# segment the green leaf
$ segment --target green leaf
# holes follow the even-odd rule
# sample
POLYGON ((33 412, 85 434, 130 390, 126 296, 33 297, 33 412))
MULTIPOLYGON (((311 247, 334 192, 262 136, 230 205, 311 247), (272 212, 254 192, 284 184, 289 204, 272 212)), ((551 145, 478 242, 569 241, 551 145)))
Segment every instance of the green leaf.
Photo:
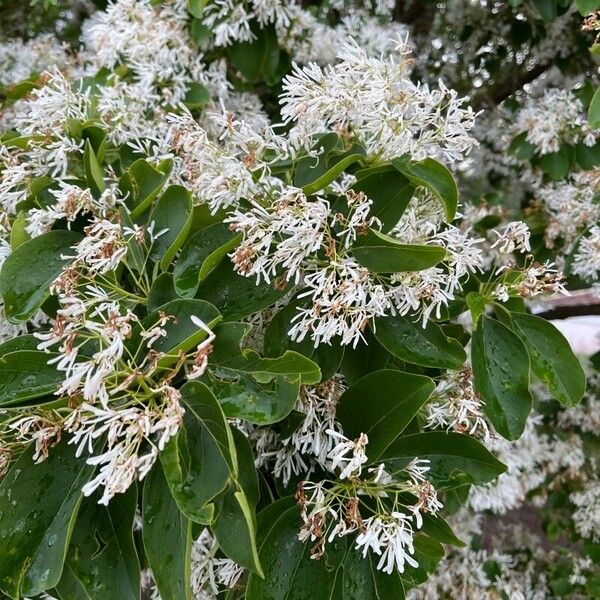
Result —
MULTIPOLYGON (((168 366, 177 361, 180 352, 188 352, 204 340, 207 336, 206 332, 193 323, 191 317, 195 316, 199 318, 210 328, 214 327, 221 319, 219 312, 214 306, 202 300, 190 299, 177 299, 160 306, 158 310, 147 317, 143 321, 144 328, 148 329, 155 325, 161 317, 160 312, 173 317, 162 326, 166 332, 166 336, 159 338, 153 345, 153 349, 166 355, 159 360, 158 366, 163 367, 168 366)), ((141 341, 134 335, 129 345, 136 349, 141 341)))
POLYGON ((175 436, 171 438, 160 455, 165 475, 174 498, 181 511, 192 521, 207 524, 211 522, 213 517, 213 506, 208 503, 224 490, 231 476, 236 477, 238 470, 236 453, 231 432, 218 402, 208 387, 198 381, 190 381, 181 388, 182 399, 186 409, 183 425, 175 436))
POLYGON ((586 386, 586 377, 579 361, 572 351, 568 342, 559 330, 554 327, 551 323, 539 317, 526 314, 512 313, 510 318, 516 327, 516 332, 524 343, 528 351, 533 371, 538 378, 545 383, 553 396, 563 404, 571 407, 577 405, 584 395, 586 386))
POLYGON ((64 254, 73 254, 71 247, 77 244, 82 238, 81 234, 66 230, 55 230, 41 235, 23 243, 7 257, 0 272, 0 293, 3 297, 6 316, 11 323, 18 323, 28 320, 40 307, 50 295, 50 285, 72 259, 63 258, 64 254))
POLYGON ((309 597, 322 598, 329 598, 333 597, 337 574, 345 555, 346 543, 343 538, 327 545, 327 553, 318 560, 310 560, 310 543, 303 543, 298 540, 298 532, 301 525, 299 510, 296 506, 289 507, 289 499, 284 499, 269 506, 259 514, 258 520, 260 545, 259 554, 264 573, 264 580, 254 573, 250 575, 246 589, 246 600, 289 600, 309 597))
POLYGON ((143 520, 142 535, 146 557, 153 573, 162 600, 192 600, 191 579, 191 552, 192 540, 191 522, 180 511, 171 494, 160 465, 156 465, 144 481, 142 515, 143 520))
POLYGON ((256 543, 256 521, 255 512, 259 497, 258 479, 251 447, 246 437, 235 428, 232 432, 239 464, 239 477, 216 502, 217 510, 212 530, 222 551, 233 561, 259 575, 263 576, 256 543))
POLYGON ((248 42, 238 42, 231 45, 227 48, 227 53, 231 62, 247 81, 254 83, 272 78, 279 64, 280 54, 276 33, 273 26, 260 27, 257 23, 253 23, 251 29, 253 36, 253 40, 248 42))
POLYGON ((335 180, 347 167, 364 158, 365 152, 361 146, 355 145, 348 150, 344 149, 343 143, 338 135, 334 133, 329 133, 320 136, 311 149, 311 155, 303 157, 298 161, 294 173, 294 185, 303 189, 307 195, 313 194, 324 188, 335 180))
POLYGON ((194 17, 198 18, 202 18, 203 12, 209 0, 187 0, 188 12, 194 17))
POLYGON ((588 114, 588 123, 590 127, 594 129, 600 127, 600 87, 594 93, 592 100, 589 107, 588 114))
POLYGON ((181 186, 173 186, 168 188, 158 201, 152 212, 150 219, 155 225, 155 234, 167 230, 155 240, 150 251, 150 258, 157 263, 160 259, 160 264, 163 270, 168 270, 175 255, 186 239, 192 223, 192 198, 191 193, 181 186))
POLYGON ((574 159, 574 149, 570 146, 564 145, 556 152, 541 155, 538 160, 541 168, 546 173, 555 181, 563 179, 568 174, 574 159))
POLYGON ((41 341, 32 334, 25 334, 7 340, 0 345, 0 357, 10 353, 22 350, 37 350, 38 345, 41 341))
POLYGON ((173 273, 175 288, 180 297, 190 298, 194 296, 200 282, 204 280, 236 246, 242 238, 241 234, 236 236, 225 223, 217 223, 199 231, 188 239, 183 247, 180 255, 175 264, 173 273))
POLYGON ((268 357, 276 357, 282 355, 287 350, 293 350, 309 358, 319 366, 323 381, 332 377, 338 370, 344 354, 344 347, 339 344, 320 344, 316 349, 309 336, 305 337, 301 342, 292 341, 288 333, 292 319, 297 314, 298 308, 304 304, 297 301, 297 297, 275 314, 270 320, 264 333, 264 354, 268 357))
POLYGON ((138 159, 132 164, 121 178, 119 182, 119 187, 124 195, 129 194, 126 202, 131 211, 131 217, 134 221, 147 210, 160 192, 167 180, 172 166, 172 161, 168 160, 161 162, 156 169, 144 159, 138 159))
POLYGON ((237 418, 260 425, 272 424, 282 420, 290 413, 294 406, 300 390, 300 377, 290 382, 283 376, 274 377, 269 383, 258 383, 249 375, 240 374, 233 380, 219 380, 213 377, 211 381, 211 388, 217 398, 225 415, 229 418, 237 418))
POLYGON ((218 336, 214 343, 215 351, 211 361, 211 365, 250 374, 259 382, 267 383, 277 376, 283 376, 291 380, 296 380, 299 376, 303 384, 309 385, 318 383, 321 379, 321 373, 319 367, 313 361, 294 351, 287 351, 281 356, 277 358, 264 358, 252 349, 245 349, 236 357, 232 357, 227 360, 221 360, 217 353, 218 336))
POLYGON ((350 548, 346 555, 343 566, 342 581, 342 593, 341 600, 354 600, 358 598, 362 600, 403 600, 405 596, 405 589, 403 581, 399 573, 395 569, 389 576, 376 568, 380 557, 370 552, 363 558, 359 550, 350 548))
POLYGON ((396 239, 378 231, 371 229, 366 235, 359 237, 352 249, 355 258, 363 266, 375 273, 391 273, 423 270, 435 266, 445 258, 446 252, 444 248, 437 246, 411 245, 399 243, 396 239))
POLYGON ((315 166, 315 157, 305 157, 299 161, 295 177, 295 185, 301 187, 306 195, 312 195, 325 188, 329 185, 342 173, 350 166, 364 158, 364 151, 360 148, 353 148, 353 150, 342 153, 331 153, 323 157, 319 157, 318 161, 315 166))
POLYGON ((526 348, 517 335, 499 321, 483 316, 480 323, 472 338, 472 362, 475 388, 484 401, 484 411, 498 432, 507 439, 516 439, 521 435, 532 406, 532 396, 529 390, 529 358, 526 348))
POLYGON ((226 320, 237 320, 257 312, 274 304, 289 291, 289 286, 280 290, 264 284, 258 285, 254 279, 241 276, 234 272, 230 261, 222 261, 214 270, 200 285, 195 296, 201 298, 216 306, 226 320))
POLYGON ((10 246, 13 251, 31 238, 25 229, 27 225, 27 212, 24 210, 20 210, 12 224, 10 235, 10 246))
MULTIPOLYGON (((183 102, 186 107, 191 110, 202 108, 211 102, 211 93, 205 86, 199 83, 193 82, 189 85, 183 101, 183 102)), ((206 0, 202 0, 200 1, 206 2, 206 0)))
POLYGON ((137 486, 133 485, 123 494, 119 494, 112 499, 107 507, 99 506, 97 496, 84 499, 79 511, 67 557, 67 564, 72 573, 86 590, 89 597, 95 600, 138 600, 140 593, 140 566, 133 536, 133 526, 137 501, 137 486))
POLYGON ((406 176, 415 186, 424 186, 436 196, 444 205, 448 221, 452 221, 455 216, 458 203, 458 189, 452 173, 441 163, 431 158, 427 158, 421 161, 409 161, 404 158, 399 158, 392 161, 393 166, 406 176))
POLYGON ((557 13, 558 5, 557 0, 533 0, 533 3, 542 17, 546 22, 551 22, 557 17, 557 13))
POLYGON ((527 140, 528 132, 523 132, 515 137, 510 144, 508 148, 508 152, 520 160, 530 160, 535 154, 536 147, 527 140))
POLYGON ((0 580, 0 589, 10 597, 35 596, 57 584, 60 578, 75 519, 82 496, 81 488, 91 477, 93 468, 80 458, 75 456, 75 448, 67 444, 66 440, 50 450, 48 458, 39 464, 33 464, 33 448, 27 449, 12 466, 9 472, 0 482, 0 580))
POLYGON ((390 316, 375 319, 374 333, 377 339, 385 348, 395 356, 407 362, 424 366, 443 369, 461 369, 466 359, 466 354, 462 346, 457 340, 447 337, 438 325, 429 321, 424 329, 420 322, 415 322, 413 317, 390 316))
POLYGON ((107 189, 103 179, 103 172, 99 164, 95 153, 92 146, 89 138, 86 142, 84 153, 84 161, 86 180, 89 187, 95 197, 99 197, 107 189))
POLYGON ((593 146, 588 146, 583 143, 578 143, 575 147, 575 159, 580 167, 585 170, 590 170, 600 165, 600 142, 596 142, 593 146))
POLYGON ((383 233, 390 231, 399 221, 407 207, 415 191, 415 187, 407 177, 391 166, 369 169, 359 172, 359 177, 352 189, 357 192, 362 192, 373 202, 369 214, 380 219, 383 233))
POLYGON ((446 544, 450 544, 459 547, 464 547, 467 545, 456 536, 449 525, 441 516, 437 515, 425 514, 423 517, 423 524, 421 531, 436 541, 446 544))
POLYGON ((148 294, 147 311, 155 312, 162 306, 171 302, 179 299, 173 283, 173 277, 171 273, 165 272, 167 273, 162 273, 152 282, 150 290, 148 294))
POLYGON ((473 324, 473 330, 477 329, 477 327, 480 317, 485 314, 486 306, 486 300, 484 296, 477 292, 469 292, 466 297, 466 301, 470 311, 473 324))
POLYGON ((506 466, 499 461, 479 442, 470 436, 451 432, 430 431, 432 432, 411 434, 398 438, 387 449, 381 458, 389 471, 402 470, 413 458, 430 459, 430 473, 437 487, 444 488, 456 487, 467 483, 480 484, 489 483, 506 470, 506 466))
POLYGON ((426 402, 435 388, 435 384, 430 378, 394 370, 382 370, 367 375, 347 389, 340 398, 337 406, 336 417, 343 426, 344 434, 351 439, 356 439, 362 433, 367 434, 369 441, 367 452, 370 462, 375 462, 404 430, 426 402), (377 398, 376 404, 368 401, 372 398, 377 398))
POLYGON ((584 16, 589 14, 600 8, 600 0, 575 0, 575 4, 579 12, 584 16))
POLYGON ((6 407, 51 394, 55 392, 64 379, 64 373, 59 372, 54 365, 48 365, 48 360, 59 355, 35 350, 18 350, 4 355, 0 359, 0 407, 6 407))

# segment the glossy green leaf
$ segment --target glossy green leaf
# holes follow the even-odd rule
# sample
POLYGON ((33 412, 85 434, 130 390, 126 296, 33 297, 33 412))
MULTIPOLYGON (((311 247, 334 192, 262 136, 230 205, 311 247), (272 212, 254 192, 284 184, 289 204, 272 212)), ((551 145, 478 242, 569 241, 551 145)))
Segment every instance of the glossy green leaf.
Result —
POLYGON ((280 290, 265 284, 257 285, 255 279, 241 276, 234 272, 230 261, 224 259, 205 280, 201 282, 196 294, 196 298, 201 298, 215 305, 227 320, 238 320, 272 305, 284 296, 289 290, 289 285, 280 290))
POLYGON ((407 435, 396 439, 386 450, 381 459, 386 465, 386 469, 390 472, 403 469, 413 458, 429 459, 431 468, 429 473, 436 486, 442 488, 454 487, 468 483, 483 484, 490 482, 506 470, 506 466, 496 459, 480 442, 469 436, 452 432, 430 431, 430 432, 407 435))
POLYGON ((180 510, 192 521, 208 524, 212 521, 214 507, 208 503, 224 490, 231 476, 237 477, 238 470, 236 453, 231 432, 224 415, 214 395, 204 384, 197 381, 187 382, 181 389, 182 401, 185 406, 184 422, 177 435, 170 439, 160 457, 169 486, 180 510))
POLYGON ((529 390, 529 357, 526 349, 519 337, 499 321, 483 316, 472 338, 472 362, 475 388, 484 401, 484 411, 498 432, 507 439, 516 439, 521 435, 532 406, 532 396, 529 390))
MULTIPOLYGON (((211 95, 210 90, 200 83, 192 82, 189 86, 184 98, 183 102, 186 107, 191 110, 202 108, 211 102, 211 95)), ((199 0, 205 3, 206 3, 206 0, 199 0)))
POLYGON ((275 377, 268 383, 259 383, 254 380, 251 375, 237 374, 237 378, 221 380, 213 378, 211 382, 211 389, 215 394, 224 413, 229 418, 237 418, 260 425, 272 424, 282 420, 290 413, 294 406, 300 390, 300 378, 290 381, 282 376, 275 377))
POLYGON ((13 222, 10 233, 10 246, 13 251, 25 242, 32 238, 30 236, 26 231, 27 221, 27 212, 23 210, 20 210, 13 222))
POLYGON ((321 136, 312 148, 312 152, 318 154, 314 156, 305 156, 299 160, 294 173, 294 185, 303 189, 306 195, 311 195, 323 189, 334 181, 344 170, 364 157, 364 149, 357 145, 346 151, 338 135, 334 133, 329 133, 321 136))
POLYGON ((116 495, 106 507, 99 505, 97 495, 84 499, 78 514, 67 556, 67 565, 89 596, 95 600, 138 600, 140 595, 140 566, 133 536, 133 526, 137 502, 137 486, 133 485, 123 494, 116 495))
POLYGON ((346 555, 343 566, 341 590, 341 600, 354 600, 359 597, 363 600, 403 600, 405 596, 405 587, 400 575, 395 569, 389 576, 376 568, 380 557, 372 553, 363 558, 360 551, 350 548, 346 555))
POLYGON ((564 145, 556 152, 545 154, 539 157, 539 164, 543 171, 549 175, 552 180, 561 180, 568 174, 574 159, 574 151, 572 147, 564 145))
POLYGON ((86 142, 84 153, 84 160, 86 180, 89 187, 95 197, 99 197, 104 192, 106 188, 103 178, 103 172, 99 164, 95 153, 89 139, 86 142))
POLYGON ((231 62, 247 81, 254 82, 271 79, 278 66, 280 58, 280 53, 275 30, 272 26, 259 27, 257 23, 253 23, 251 27, 253 38, 250 42, 237 42, 230 45, 227 49, 227 53, 231 62))
POLYGON ((596 128, 600 127, 600 88, 598 88, 594 94, 588 110, 588 123, 591 128, 596 128))
POLYGON ((119 182, 119 186, 123 194, 127 194, 126 204, 131 210, 131 218, 135 220, 147 210, 159 194, 167 180, 172 166, 172 161, 168 160, 162 162, 155 168, 144 159, 138 159, 128 168, 126 172, 121 178, 119 182))
POLYGON ((300 354, 293 351, 286 351, 282 356, 275 358, 263 358, 252 349, 244 349, 240 355, 225 361, 221 361, 216 353, 211 362, 213 366, 219 367, 250 374, 259 382, 266 383, 278 376, 284 376, 290 380, 294 380, 300 377, 302 383, 308 385, 318 383, 321 379, 321 373, 319 367, 311 360, 300 354))
POLYGON ((427 158, 421 161, 410 161, 404 158, 392 160, 393 166, 402 173, 416 186, 424 186, 436 196, 437 196, 444 205, 448 221, 452 221, 455 216, 458 203, 458 189, 452 173, 441 163, 431 158, 427 158))
POLYGON ((24 350, 37 350, 40 340, 32 334, 25 334, 7 340, 0 344, 0 358, 9 353, 24 350))
POLYGON ((246 600, 303 600, 308 597, 328 598, 332 597, 338 573, 346 551, 346 544, 344 538, 327 545, 327 553, 319 560, 310 560, 311 543, 303 543, 298 540, 298 533, 301 523, 298 506, 287 507, 290 503, 285 499, 268 507, 258 516, 259 537, 260 541, 259 554, 264 573, 264 580, 254 573, 250 575, 246 589, 246 600))
POLYGON ((150 216, 150 222, 154 222, 156 234, 164 230, 167 230, 155 240, 150 251, 150 258, 156 262, 160 261, 162 269, 166 270, 170 265, 177 252, 183 244, 189 232, 192 222, 192 198, 191 193, 181 186, 170 186, 159 199, 150 216))
POLYGON ((342 424, 344 433, 349 439, 356 439, 362 433, 368 434, 368 451, 369 462, 375 462, 404 430, 426 402, 435 388, 435 384, 430 378, 394 370, 382 370, 367 375, 349 387, 339 399, 336 412, 336 419, 342 424), (378 398, 376 403, 370 402, 371 398, 378 398))
MULTIPOLYGON (((153 345, 153 349, 166 355, 160 359, 158 364, 162 367, 172 364, 177 360, 180 352, 189 352, 207 337, 206 332, 193 323, 191 317, 195 316, 202 320, 209 328, 214 327, 221 319, 219 312, 214 306, 202 300, 190 299, 177 299, 160 306, 158 310, 144 319, 143 324, 145 329, 149 329, 159 321, 161 312, 172 317, 162 326, 167 335, 159 338, 153 345)), ((131 343, 132 347, 137 347, 139 340, 135 337, 131 343)))
POLYGON ((5 354, 0 359, 0 407, 6 407, 48 395, 53 394, 64 380, 64 373, 58 371, 55 365, 48 365, 48 360, 59 355, 35 350, 19 350, 5 354))
POLYGON ((54 230, 22 243, 7 257, 0 272, 0 293, 4 300, 4 308, 8 320, 14 323, 19 323, 30 318, 50 295, 49 286, 63 270, 70 261, 62 256, 75 256, 72 249, 82 238, 81 234, 66 230, 54 230))
POLYGON ((241 239, 241 234, 235 235, 225 223, 218 223, 200 230, 187 240, 175 264, 173 273, 175 289, 180 297, 193 298, 200 282, 204 280, 235 247, 241 239))
POLYGON ((583 15, 587 15, 600 8, 600 0, 575 0, 575 4, 579 12, 583 15))
POLYGON ((390 316, 375 319, 374 333, 377 339, 387 350, 397 357, 407 362, 424 366, 443 369, 458 369, 462 367, 466 359, 466 354, 462 346, 457 340, 447 337, 442 330, 436 323, 429 321, 425 327, 412 316, 390 316))
POLYGON ((486 298, 477 292, 469 292, 466 297, 466 301, 470 311, 473 324, 473 330, 477 329, 478 323, 481 316, 485 314, 486 306, 486 298))
POLYGON ((415 191, 415 186, 407 177, 391 166, 369 169, 364 171, 352 188, 355 192, 363 192, 372 202, 369 214, 380 219, 383 233, 390 231, 399 221, 407 207, 415 191))
POLYGON ((401 244, 394 238, 371 228, 367 234, 358 238, 352 249, 354 256, 359 263, 374 273, 391 273, 423 270, 435 266, 444 259, 446 252, 444 248, 437 246, 430 246, 411 244, 401 244))
POLYGON ((173 275, 168 272, 162 273, 153 280, 148 296, 147 308, 149 312, 155 312, 162 306, 180 298, 176 293, 173 281, 173 275))
POLYGON ((576 406, 584 395, 586 386, 586 377, 580 362, 574 354, 568 342, 559 330, 546 320, 532 315, 516 313, 511 313, 511 319, 516 327, 516 332, 524 343, 528 351, 533 371, 538 378, 545 383, 553 396, 563 404, 567 406, 576 406))
POLYGON ((142 535, 145 552, 149 565, 152 570, 162 600, 192 600, 191 578, 191 554, 192 538, 191 523, 180 511, 171 494, 161 467, 157 463, 144 481, 142 515, 143 522, 142 535))
POLYGON ((208 0, 187 0, 187 5, 189 13, 193 16, 197 18, 201 18, 203 14, 204 9, 208 2, 208 0))
POLYGON ((212 530, 219 544, 220 549, 231 559, 238 564, 261 576, 263 575, 256 543, 256 519, 255 512, 259 497, 258 479, 252 450, 246 436, 235 428, 232 432, 239 464, 239 476, 237 480, 232 482, 226 491, 216 502, 216 515, 212 526, 212 530))
POLYGON ((557 16, 558 0, 533 0, 534 5, 543 19, 547 22, 552 22, 557 16))
POLYGON ((67 444, 66 439, 51 450, 48 458, 39 464, 33 464, 33 448, 27 449, 12 466, 8 473, 0 482, 0 580, 0 589, 10 597, 35 596, 57 584, 60 579, 67 550, 82 495, 81 488, 91 477, 93 468, 80 458, 75 457, 75 448, 67 444))

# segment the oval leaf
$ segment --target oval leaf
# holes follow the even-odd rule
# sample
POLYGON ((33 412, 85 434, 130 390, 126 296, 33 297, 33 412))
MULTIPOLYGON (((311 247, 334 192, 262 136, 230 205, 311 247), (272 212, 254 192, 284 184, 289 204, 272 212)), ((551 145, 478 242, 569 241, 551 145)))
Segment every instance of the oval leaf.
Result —
POLYGON ((447 337, 438 325, 430 321, 423 327, 420 322, 415 322, 413 317, 391 316, 376 319, 374 328, 375 336, 384 347, 395 356, 407 362, 424 366, 443 369, 461 369, 466 359, 466 354, 462 346, 457 340, 447 337))
POLYGON ((533 371, 538 378, 545 383, 554 397, 566 406, 575 406, 582 398, 585 392, 586 384, 586 376, 579 361, 572 351, 568 342, 556 327, 544 319, 528 314, 511 313, 511 319, 528 351, 533 371))
POLYGON ((402 173, 416 186, 424 186, 440 199, 444 205, 448 221, 452 221, 455 216, 458 203, 458 190, 455 179, 450 171, 442 164, 430 157, 418 162, 405 160, 404 158, 392 160, 393 166, 402 173))
POLYGON ((81 234, 66 230, 54 230, 22 243, 7 257, 0 272, 0 293, 4 300, 5 313, 9 321, 17 323, 27 320, 35 313, 50 295, 49 286, 63 270, 71 260, 63 258, 64 253, 71 254, 70 249, 82 239, 81 234))
POLYGON ((435 266, 444 259, 446 252, 444 248, 437 246, 413 245, 401 244, 393 238, 370 228, 368 235, 359 237, 352 249, 352 253, 360 264, 375 273, 391 273, 423 270, 435 266))
POLYGON ((144 482, 142 513, 143 524, 142 535, 145 552, 162 600, 192 600, 192 592, 190 580, 191 574, 191 552, 192 540, 191 523, 180 511, 171 494, 160 465, 155 465, 144 482))
POLYGON ((192 198, 191 193, 181 186, 170 186, 158 201, 150 217, 150 222, 154 222, 154 234, 167 230, 155 240, 150 251, 150 258, 156 262, 160 261, 162 269, 166 270, 170 265, 175 255, 187 237, 192 223, 192 198))
POLYGON ((402 469, 414 458, 428 459, 430 463, 430 474, 437 487, 444 488, 456 487, 467 483, 478 484, 484 484, 491 481, 506 470, 506 466, 499 461, 479 442, 470 436, 451 432, 434 431, 414 434, 398 438, 394 443, 389 446, 381 458, 385 461, 387 470, 402 469))
POLYGON ((75 448, 64 441, 50 451, 48 458, 39 464, 33 464, 33 448, 26 450, 13 465, 9 472, 0 482, 0 557, 0 589, 10 597, 35 596, 59 583, 70 538, 82 495, 81 488, 91 477, 93 470, 85 461, 75 456, 75 448))
POLYGON ((498 432, 507 439, 517 439, 522 433, 532 406, 532 396, 529 390, 529 357, 526 349, 519 337, 499 321, 483 316, 477 329, 473 335, 471 353, 475 388, 484 401, 483 409, 498 432))
POLYGON ((347 389, 340 398, 335 416, 343 426, 344 434, 353 440, 363 433, 367 434, 369 439, 367 454, 370 462, 376 462, 386 449, 404 430, 428 399, 435 388, 435 384, 430 378, 394 370, 382 370, 367 375, 347 389), (377 397, 377 403, 370 403, 369 398, 377 397))
POLYGON ((187 240, 174 267, 173 278, 176 291, 180 297, 193 298, 200 282, 205 279, 238 243, 243 235, 234 235, 225 223, 217 223, 199 231, 187 240))

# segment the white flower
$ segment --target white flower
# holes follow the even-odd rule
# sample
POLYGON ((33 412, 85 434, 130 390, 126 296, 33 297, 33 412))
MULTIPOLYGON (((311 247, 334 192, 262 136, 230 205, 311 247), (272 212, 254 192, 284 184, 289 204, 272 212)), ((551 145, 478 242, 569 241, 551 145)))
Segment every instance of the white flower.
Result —
POLYGON ((331 460, 331 469, 342 468, 339 478, 344 479, 355 476, 360 476, 362 469, 362 465, 366 463, 368 459, 365 450, 368 440, 367 435, 363 433, 354 441, 350 440, 340 433, 334 430, 327 430, 326 433, 339 441, 328 454, 327 458, 331 460))
POLYGON ((504 226, 502 232, 494 230, 499 239, 491 246, 492 248, 499 247, 499 251, 503 254, 511 254, 516 250, 523 253, 531 251, 530 240, 530 232, 528 227, 524 222, 518 221, 513 221, 504 226))
POLYGON ((400 573, 404 573, 406 565, 416 568, 419 564, 412 556, 415 552, 413 542, 413 532, 411 522, 411 517, 399 512, 393 512, 389 521, 379 517, 371 517, 363 521, 363 529, 356 539, 356 549, 361 551, 363 559, 370 550, 381 557, 376 568, 390 575, 395 569, 400 573))

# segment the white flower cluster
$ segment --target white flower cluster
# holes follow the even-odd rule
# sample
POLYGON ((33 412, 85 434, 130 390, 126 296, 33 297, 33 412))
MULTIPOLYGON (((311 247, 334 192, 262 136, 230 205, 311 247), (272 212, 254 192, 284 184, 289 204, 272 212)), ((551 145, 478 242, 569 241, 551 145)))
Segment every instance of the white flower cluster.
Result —
POLYGON ((370 478, 362 480, 358 478, 365 447, 368 442, 363 433, 357 441, 342 440, 344 454, 352 450, 353 456, 348 466, 353 465, 354 474, 348 488, 343 485, 325 481, 317 482, 304 481, 299 484, 296 495, 301 511, 303 523, 299 536, 300 541, 309 540, 314 543, 311 549, 311 558, 318 559, 325 553, 326 544, 331 543, 336 539, 356 533, 355 548, 365 558, 371 553, 379 557, 376 568, 388 574, 393 572, 404 573, 407 566, 418 567, 418 563, 415 559, 414 532, 423 526, 423 514, 436 514, 442 506, 432 485, 424 476, 429 469, 428 461, 414 459, 404 470, 407 480, 403 481, 391 478, 386 472, 383 465, 370 470, 370 478), (376 501, 376 508, 370 507, 364 500, 365 496, 369 496, 376 501), (408 494, 416 498, 414 505, 406 504, 408 494), (381 496, 389 499, 391 508, 381 501, 381 496))
POLYGON ((9 86, 17 84, 27 79, 33 75, 38 75, 51 67, 68 67, 70 63, 66 45, 62 44, 53 35, 45 34, 26 41, 19 38, 11 39, 0 42, 0 86, 9 86))
POLYGON ((600 221, 600 204, 594 199, 600 188, 600 172, 597 168, 590 171, 575 172, 567 181, 552 184, 536 186, 534 190, 535 199, 541 202, 544 210, 550 219, 545 231, 545 243, 548 248, 556 248, 557 244, 561 244, 560 250, 565 255, 570 253, 578 237, 592 223, 600 221))
POLYGON ((488 423, 482 411, 483 401, 474 389, 471 368, 465 367, 459 371, 448 371, 439 383, 431 401, 427 405, 427 427, 434 429, 439 428, 456 431, 480 438, 486 439, 490 434, 488 423))
POLYGON ((369 57, 366 52, 355 44, 346 44, 337 63, 323 67, 311 62, 305 67, 295 66, 291 74, 284 79, 284 89, 281 99, 283 120, 294 125, 291 136, 303 140, 308 140, 317 133, 331 131, 346 132, 366 148, 368 155, 388 160, 407 154, 415 160, 431 157, 450 163, 461 160, 476 143, 469 133, 473 126, 476 114, 470 107, 463 108, 466 100, 440 82, 437 89, 431 89, 426 85, 413 83, 410 78, 410 47, 403 41, 398 41, 394 54, 384 58, 369 57))
POLYGON ((582 103, 572 91, 554 88, 545 90, 542 97, 529 99, 523 109, 518 113, 515 125, 515 132, 527 132, 527 141, 534 145, 540 155, 557 152, 562 144, 575 144, 580 142, 588 146, 594 146, 600 134, 597 130, 590 129, 587 122, 586 112, 582 103))

